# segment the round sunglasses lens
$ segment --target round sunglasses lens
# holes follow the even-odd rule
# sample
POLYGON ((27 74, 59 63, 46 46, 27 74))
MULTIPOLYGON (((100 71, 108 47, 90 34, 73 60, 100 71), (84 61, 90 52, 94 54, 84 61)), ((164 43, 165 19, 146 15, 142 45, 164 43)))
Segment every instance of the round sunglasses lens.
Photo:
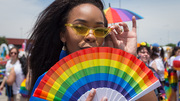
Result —
POLYGON ((18 53, 12 52, 11 51, 11 56, 12 54, 16 55, 18 53))

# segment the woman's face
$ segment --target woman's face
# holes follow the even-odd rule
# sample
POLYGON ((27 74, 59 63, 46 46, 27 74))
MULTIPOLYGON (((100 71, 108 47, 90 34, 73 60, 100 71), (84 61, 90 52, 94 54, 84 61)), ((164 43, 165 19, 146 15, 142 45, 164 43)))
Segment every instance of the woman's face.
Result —
POLYGON ((149 63, 148 62, 150 58, 150 54, 146 48, 145 47, 139 51, 138 54, 140 57, 139 59, 145 63, 149 63))
POLYGON ((17 51, 14 47, 10 52, 10 56, 12 60, 13 60, 17 59, 18 55, 17 51))
MULTIPOLYGON (((71 10, 69 14, 67 23, 74 24, 78 24, 86 26, 90 28, 104 27, 104 18, 102 12, 101 13, 100 9, 93 5, 88 3, 86 4, 82 4, 75 7, 71 10)), ((90 30, 86 36, 77 35, 76 33, 71 27, 67 26, 66 29, 67 29, 64 35, 64 32, 62 37, 61 35, 61 41, 64 42, 69 53, 69 54, 79 50, 91 47, 95 47, 102 46, 104 39, 104 38, 99 37, 95 37, 92 32, 92 30, 90 30)))
POLYGON ((175 54, 176 56, 180 56, 180 49, 178 49, 175 54))

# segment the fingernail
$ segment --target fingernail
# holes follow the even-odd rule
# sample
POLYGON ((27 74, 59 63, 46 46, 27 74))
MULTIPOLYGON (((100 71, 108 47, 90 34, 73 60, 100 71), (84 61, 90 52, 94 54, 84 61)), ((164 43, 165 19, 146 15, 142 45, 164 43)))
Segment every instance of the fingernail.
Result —
POLYGON ((92 88, 90 92, 92 96, 94 93, 94 88, 92 88))
POLYGON ((102 101, 108 101, 107 97, 103 97, 102 101))

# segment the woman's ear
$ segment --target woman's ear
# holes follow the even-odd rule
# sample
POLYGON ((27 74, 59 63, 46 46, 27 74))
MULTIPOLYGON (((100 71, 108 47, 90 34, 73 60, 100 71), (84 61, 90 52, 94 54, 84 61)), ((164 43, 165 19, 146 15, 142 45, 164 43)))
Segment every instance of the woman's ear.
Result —
POLYGON ((64 44, 66 41, 66 39, 65 34, 60 33, 60 39, 64 44))

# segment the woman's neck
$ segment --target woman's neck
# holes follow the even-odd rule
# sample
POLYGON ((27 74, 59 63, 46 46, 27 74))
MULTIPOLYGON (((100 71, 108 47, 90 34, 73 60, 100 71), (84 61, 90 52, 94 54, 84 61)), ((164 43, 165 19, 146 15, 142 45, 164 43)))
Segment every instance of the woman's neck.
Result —
POLYGON ((11 64, 15 64, 18 59, 12 59, 11 62, 11 64))

